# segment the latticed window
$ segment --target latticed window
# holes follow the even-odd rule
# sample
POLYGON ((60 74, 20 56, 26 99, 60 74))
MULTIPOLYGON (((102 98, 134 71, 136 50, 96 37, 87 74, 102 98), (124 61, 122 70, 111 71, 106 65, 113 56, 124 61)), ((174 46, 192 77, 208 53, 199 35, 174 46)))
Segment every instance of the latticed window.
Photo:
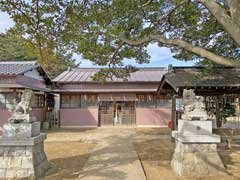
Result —
POLYGON ((82 94, 84 95, 79 94, 77 95, 61 95, 61 108, 83 108, 96 107, 98 106, 98 102, 97 95, 90 95, 82 94))
POLYGON ((61 107, 64 108, 80 108, 81 106, 81 95, 61 95, 61 107))
POLYGON ((45 107, 45 96, 41 94, 35 94, 33 98, 32 105, 33 108, 41 108, 45 107))
POLYGON ((8 109, 13 110, 18 102, 19 102, 21 97, 21 93, 15 92, 1 92, 0 95, 0 108, 4 109, 8 109))
POLYGON ((172 106, 172 99, 168 99, 157 96, 156 97, 156 107, 166 107, 171 108, 172 106))
POLYGON ((98 106, 98 102, 97 95, 81 95, 81 108, 96 107, 98 106))
POLYGON ((136 106, 139 107, 155 108, 160 107, 171 107, 172 103, 172 100, 153 95, 146 95, 142 94, 144 95, 137 95, 137 99, 136 106))
POLYGON ((137 95, 137 104, 136 102, 137 107, 153 107, 153 108, 155 107, 155 103, 154 96, 152 95, 137 95))

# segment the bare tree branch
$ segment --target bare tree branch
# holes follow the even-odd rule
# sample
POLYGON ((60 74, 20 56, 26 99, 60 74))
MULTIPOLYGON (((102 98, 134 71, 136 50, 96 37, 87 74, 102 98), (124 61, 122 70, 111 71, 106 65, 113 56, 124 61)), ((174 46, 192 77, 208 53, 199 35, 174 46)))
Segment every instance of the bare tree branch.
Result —
POLYGON ((155 41, 166 45, 170 45, 179 47, 191 52, 195 54, 201 56, 199 57, 205 58, 211 61, 225 66, 234 67, 240 67, 240 60, 237 60, 226 58, 222 56, 217 55, 203 48, 195 46, 185 41, 178 39, 168 39, 160 35, 150 35, 143 38, 137 40, 133 40, 127 39, 123 37, 118 37, 119 39, 128 44, 134 46, 139 46, 146 43, 153 42, 155 41))
POLYGON ((124 42, 121 42, 117 48, 115 50, 113 54, 109 63, 108 64, 109 69, 110 68, 112 63, 113 63, 119 51, 124 44, 124 42))
POLYGON ((148 0, 148 1, 140 6, 142 8, 148 6, 152 1, 153 0, 148 0))

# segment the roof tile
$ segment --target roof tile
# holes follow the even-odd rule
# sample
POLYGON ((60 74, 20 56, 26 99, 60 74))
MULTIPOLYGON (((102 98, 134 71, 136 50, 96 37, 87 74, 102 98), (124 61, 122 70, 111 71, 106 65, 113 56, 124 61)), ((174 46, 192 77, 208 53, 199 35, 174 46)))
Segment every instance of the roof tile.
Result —
POLYGON ((9 62, 0 62, 0 75, 16 75, 21 74, 27 71, 32 69, 37 66, 38 66, 37 62, 35 61, 11 61, 9 62))

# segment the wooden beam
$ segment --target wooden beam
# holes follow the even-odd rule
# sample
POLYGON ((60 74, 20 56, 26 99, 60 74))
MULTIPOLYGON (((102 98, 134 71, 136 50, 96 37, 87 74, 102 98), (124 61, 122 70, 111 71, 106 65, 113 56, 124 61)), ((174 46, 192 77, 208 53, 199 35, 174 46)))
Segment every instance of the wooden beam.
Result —
POLYGON ((215 96, 215 100, 216 114, 217 127, 221 127, 221 123, 222 125, 221 121, 220 108, 219 99, 220 97, 219 96, 215 96))
POLYGON ((176 113, 176 95, 173 95, 172 98, 172 128, 170 129, 174 130, 177 130, 176 113))

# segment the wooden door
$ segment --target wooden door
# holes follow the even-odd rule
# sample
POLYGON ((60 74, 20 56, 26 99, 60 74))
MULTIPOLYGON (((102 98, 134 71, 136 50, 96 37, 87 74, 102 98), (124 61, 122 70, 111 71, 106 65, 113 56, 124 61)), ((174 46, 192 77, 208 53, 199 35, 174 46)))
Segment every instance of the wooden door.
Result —
POLYGON ((114 125, 114 104, 111 102, 104 101, 100 102, 99 110, 100 126, 109 125, 114 125))
POLYGON ((119 115, 117 116, 121 119, 120 121, 122 125, 135 125, 136 123, 136 115, 135 106, 135 102, 122 102, 119 104, 121 107, 119 111, 118 110, 119 115))

